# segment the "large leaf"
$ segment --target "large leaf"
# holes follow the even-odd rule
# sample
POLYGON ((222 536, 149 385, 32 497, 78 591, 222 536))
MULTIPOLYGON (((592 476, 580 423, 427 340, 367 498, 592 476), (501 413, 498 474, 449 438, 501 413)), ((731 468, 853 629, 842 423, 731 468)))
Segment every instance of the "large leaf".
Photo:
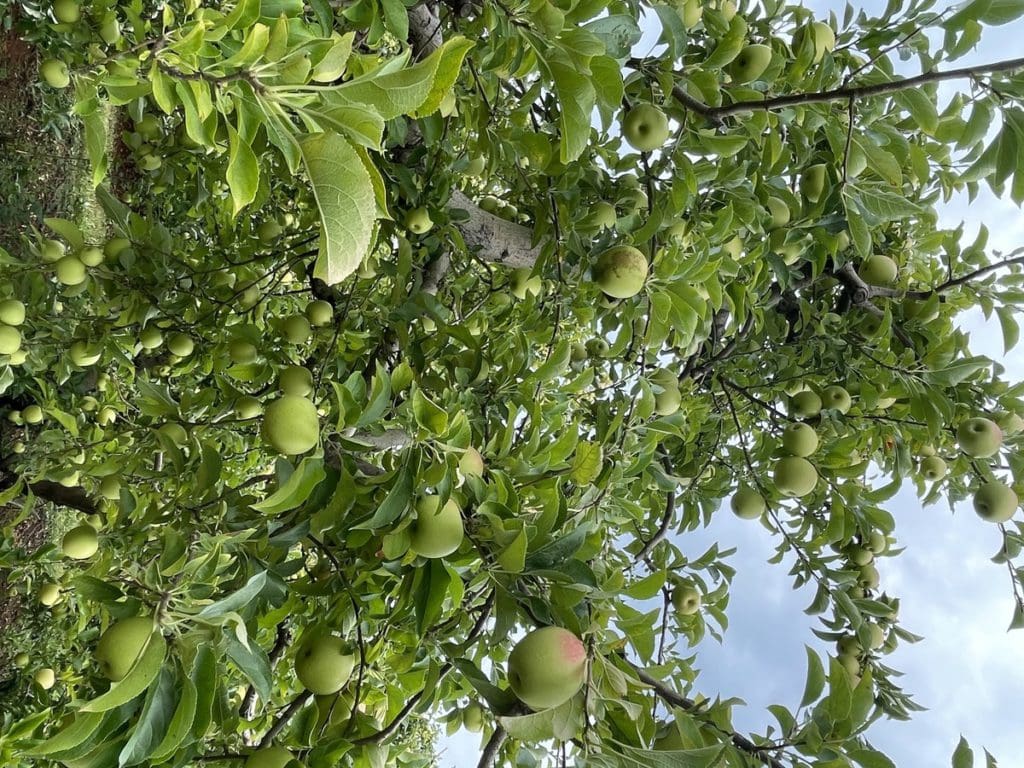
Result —
POLYGON ((315 264, 314 275, 329 285, 337 284, 354 272, 363 261, 370 248, 375 220, 374 191, 370 176, 350 142, 338 133, 320 133, 307 136, 299 142, 300 150, 319 208, 322 226, 319 256, 315 264))
POLYGON ((286 482, 274 493, 263 501, 252 505, 253 509, 269 515, 279 514, 297 507, 307 500, 316 487, 325 479, 326 473, 323 467, 323 459, 308 457, 303 459, 296 470, 291 474, 286 482))
POLYGON ((144 692, 156 678, 162 667, 167 649, 166 644, 159 631, 155 630, 138 660, 123 679, 114 683, 106 693, 87 703, 81 709, 85 712, 103 712, 125 704, 144 692))

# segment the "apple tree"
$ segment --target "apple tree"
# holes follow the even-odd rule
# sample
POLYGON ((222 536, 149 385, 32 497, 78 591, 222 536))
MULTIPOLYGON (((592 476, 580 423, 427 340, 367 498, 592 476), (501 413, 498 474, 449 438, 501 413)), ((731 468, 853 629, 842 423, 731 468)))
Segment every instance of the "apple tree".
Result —
POLYGON ((906 719, 918 708, 885 654, 917 637, 900 625, 898 596, 887 591, 875 561, 894 555, 900 530, 886 503, 905 485, 927 502, 972 500, 980 525, 998 530, 1008 618, 1024 627, 1021 573, 1024 391, 996 361, 972 352, 958 318, 975 307, 1000 325, 1008 351, 1018 342, 1024 259, 939 225, 937 204, 981 189, 1024 202, 1024 59, 958 68, 957 59, 984 47, 986 30, 1024 15, 1021 2, 975 0, 939 11, 923 0, 817 18, 799 3, 743 0, 447 0, 443 2, 251 0, 22 3, 15 30, 40 49, 42 88, 70 89, 110 233, 93 243, 74 220, 50 217, 0 252, 0 498, 27 511, 46 502, 80 516, 59 544, 28 553, 3 539, 0 561, 16 591, 50 617, 63 642, 48 659, 19 646, 20 687, 0 720, 0 754, 5 765, 107 766, 217 764, 263 768, 431 764, 433 746, 424 719, 481 732, 480 766, 889 766, 868 730, 878 717, 906 719), (695 557, 686 533, 733 513, 774 541, 818 619, 801 702, 770 708, 776 723, 759 734, 736 731, 729 700, 700 696, 689 646, 724 632, 734 569, 728 540, 695 557), (659 45, 640 51, 642 28, 655 31, 659 45))

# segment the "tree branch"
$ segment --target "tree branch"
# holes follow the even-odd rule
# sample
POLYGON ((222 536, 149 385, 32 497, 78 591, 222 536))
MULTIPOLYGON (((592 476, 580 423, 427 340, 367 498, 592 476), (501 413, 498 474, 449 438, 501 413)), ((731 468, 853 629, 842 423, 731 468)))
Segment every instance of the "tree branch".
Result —
POLYGON ((259 742, 259 748, 267 747, 284 729, 293 716, 301 709, 312 696, 310 691, 304 690, 292 700, 259 742))
POLYGON ((501 747, 507 738, 508 734, 502 726, 498 725, 486 744, 479 761, 477 768, 493 768, 501 747))
POLYGON ((43 480, 28 484, 29 490, 36 496, 46 501, 62 506, 77 510, 85 514, 95 514, 97 510, 96 502, 80 487, 66 487, 58 483, 43 480))
POLYGON ((469 214, 469 221, 456 223, 468 247, 482 260, 515 268, 528 268, 533 266, 540 254, 540 248, 532 244, 533 233, 530 228, 489 213, 483 210, 461 191, 454 191, 451 198, 450 208, 462 210, 469 214))

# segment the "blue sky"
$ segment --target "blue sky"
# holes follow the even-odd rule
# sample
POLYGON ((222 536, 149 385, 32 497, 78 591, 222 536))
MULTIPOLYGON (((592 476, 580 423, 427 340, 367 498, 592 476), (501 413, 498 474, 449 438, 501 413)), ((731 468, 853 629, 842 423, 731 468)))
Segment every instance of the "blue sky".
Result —
MULTIPOLYGON (((951 513, 946 502, 924 508, 910 488, 893 498, 889 508, 897 520, 897 542, 907 549, 899 557, 878 559, 884 590, 901 599, 901 625, 926 639, 915 645, 903 645, 885 659, 888 665, 905 672, 901 685, 929 710, 916 714, 911 722, 879 721, 869 731, 870 740, 901 766, 946 766, 962 733, 980 757, 983 746, 997 758, 1001 768, 1024 768, 1020 736, 1024 697, 1024 631, 1006 632, 1013 608, 1008 572, 989 560, 1001 544, 997 527, 981 522, 967 503, 951 513)), ((734 708, 734 723, 739 730, 761 731, 774 721, 764 707, 779 702, 794 711, 799 702, 805 678, 805 643, 822 651, 832 650, 810 633, 817 620, 802 613, 814 595, 807 587, 794 593, 788 571, 793 558, 773 567, 765 562, 774 554, 775 538, 763 526, 719 513, 707 529, 688 534, 676 542, 688 556, 700 556, 711 542, 738 549, 729 562, 737 567, 728 612, 730 624, 723 643, 708 638, 697 647, 700 674, 693 689, 707 696, 742 697, 748 706, 734 708)), ((970 243, 983 219, 990 226, 990 249, 1006 252, 1024 244, 1024 214, 1008 200, 998 200, 986 192, 970 204, 963 195, 941 209, 943 228, 965 222, 965 241, 970 243)), ((1024 380, 1024 351, 1017 349, 1004 357, 998 322, 986 323, 978 312, 963 317, 963 327, 971 333, 973 351, 1003 362, 1010 380, 1024 380)), ((998 28, 987 28, 977 49, 956 62, 956 67, 1009 58, 1022 49, 1024 21, 998 28)), ((475 765, 481 748, 480 737, 463 731, 441 742, 443 768, 475 765)), ((835 0, 813 0, 804 4, 822 18, 832 9, 840 19, 846 4, 835 0)), ((635 51, 649 54, 658 35, 656 25, 650 25, 635 51)), ((887 5, 881 0, 868 0, 857 6, 878 13, 887 5)), ((905 74, 917 74, 915 60, 903 65, 905 74)))

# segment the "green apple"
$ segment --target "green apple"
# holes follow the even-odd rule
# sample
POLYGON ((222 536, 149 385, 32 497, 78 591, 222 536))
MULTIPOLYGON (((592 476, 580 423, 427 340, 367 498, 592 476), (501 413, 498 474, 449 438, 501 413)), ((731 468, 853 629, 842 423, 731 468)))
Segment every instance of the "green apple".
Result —
POLYGON ((510 289, 512 293, 517 299, 523 300, 529 295, 538 296, 542 290, 542 281, 539 275, 531 276, 532 269, 528 268, 519 268, 514 270, 510 278, 510 289))
POLYGON ((0 323, 10 326, 19 326, 23 324, 26 315, 24 303, 14 298, 0 301, 0 323))
POLYGON ((882 286, 889 286, 896 282, 899 271, 898 266, 894 260, 883 254, 872 254, 863 261, 857 271, 861 279, 869 285, 882 286))
POLYGON ((1019 500, 1015 492, 1007 485, 1000 481, 993 480, 982 484, 975 494, 973 501, 974 508, 977 514, 983 519, 990 522, 1001 523, 1008 521, 1015 513, 1019 505, 1019 500))
POLYGON ((464 526, 460 508, 454 500, 449 499, 442 507, 438 496, 421 496, 416 505, 417 518, 410 529, 410 548, 414 553, 427 558, 442 558, 457 551, 464 537, 464 526))
POLYGON ((44 418, 44 414, 40 406, 32 404, 25 407, 22 411, 22 419, 27 424, 38 424, 42 422, 44 418))
POLYGON ((79 258, 73 255, 67 255, 58 260, 55 264, 55 273, 58 281, 67 286, 75 286, 84 282, 86 278, 86 268, 79 258))
POLYGON ((744 246, 744 241, 738 234, 722 245, 724 251, 730 255, 734 259, 738 259, 742 254, 744 246))
POLYGON ((885 644, 886 634, 882 627, 874 623, 868 623, 867 626, 868 627, 869 639, 867 647, 871 650, 876 650, 880 648, 885 644))
POLYGON ((70 24, 78 21, 81 15, 81 11, 78 3, 73 0, 56 0, 53 5, 53 10, 54 16, 58 22, 70 24))
POLYGON ((848 391, 843 387, 839 385, 832 385, 825 388, 822 392, 822 396, 823 407, 836 410, 843 414, 847 414, 852 406, 852 398, 848 391))
POLYGON ((0 325, 0 354, 7 355, 12 355, 18 352, 21 347, 22 337, 21 333, 17 328, 6 325, 0 325))
POLYGON ((766 507, 764 498, 756 490, 745 484, 738 487, 730 502, 730 506, 734 514, 740 518, 750 520, 760 518, 766 507))
POLYGON ((996 422, 984 417, 973 417, 960 424, 957 430, 957 438, 962 451, 969 456, 976 458, 985 458, 990 457, 997 453, 1002 443, 1003 434, 996 422))
POLYGON ((629 109, 622 121, 622 133, 627 142, 635 149, 642 152, 649 152, 664 146, 670 134, 670 128, 668 118, 662 110, 651 104, 639 104, 629 109))
POLYGON ((703 11, 702 0, 678 0, 677 10, 685 28, 690 30, 697 26, 702 17, 703 11))
POLYGON ((72 363, 79 367, 87 367, 95 364, 99 361, 102 354, 102 349, 97 345, 92 344, 84 340, 78 340, 71 344, 69 350, 69 357, 72 363))
POLYGON ((774 196, 769 197, 766 204, 772 219, 771 224, 773 228, 778 228, 783 227, 788 224, 791 218, 791 212, 789 206, 783 199, 774 196))
POLYGON ((305 343, 309 338, 312 332, 311 325, 308 319, 304 315, 298 314, 294 314, 284 319, 281 326, 282 333, 288 342, 296 345, 305 343))
POLYGON ((483 710, 479 703, 471 702, 462 711, 462 719, 463 725, 468 731, 476 733, 480 732, 483 727, 483 710))
POLYGON ((861 546, 850 548, 848 555, 850 560, 854 565, 861 566, 868 564, 874 560, 874 554, 869 548, 861 546))
POLYGON ((629 298, 639 293, 643 288, 648 275, 649 266, 646 258, 642 252, 632 246, 621 245, 610 248, 599 255, 593 265, 592 270, 595 281, 604 293, 618 299, 629 298))
POLYGON ((61 598, 61 589, 57 584, 51 583, 46 583, 40 587, 37 595, 41 604, 48 607, 57 604, 61 598))
POLYGON ((96 420, 100 426, 108 426, 114 423, 118 417, 118 413, 112 406, 105 406, 97 413, 96 420))
POLYGON ((586 221, 594 226, 605 229, 611 229, 615 227, 617 220, 616 208, 613 204, 606 201, 600 201, 592 207, 586 221))
POLYGON ((476 155, 469 161, 463 173, 467 176, 472 177, 477 177, 481 176, 486 168, 486 158, 482 155, 476 155))
POLYGON ((803 196, 812 203, 817 203, 822 197, 825 191, 828 176, 827 171, 827 166, 824 164, 815 164, 806 169, 802 174, 800 180, 800 188, 803 196))
POLYGON ((783 449, 792 456, 805 457, 812 455, 818 448, 819 440, 817 434, 813 428, 806 424, 800 423, 791 423, 785 428, 782 438, 783 449))
POLYGON ((98 550, 99 543, 96 530, 90 525, 86 524, 74 527, 65 534, 62 540, 62 552, 66 557, 77 560, 83 560, 91 558, 98 550))
POLYGON ((129 239, 122 237, 113 237, 104 244, 104 253, 107 258, 116 258, 133 245, 129 239))
POLYGON ((169 338, 168 343, 168 348, 170 352, 178 357, 183 358, 190 356, 194 350, 194 341, 188 335, 181 333, 176 333, 169 338))
POLYGON ((305 309, 306 316, 312 326, 324 326, 330 324, 333 320, 333 308, 331 304, 324 300, 316 300, 308 304, 305 309))
POLYGON ((459 469, 464 477, 472 476, 479 477, 483 476, 485 469, 485 464, 482 456, 478 450, 471 446, 465 450, 459 462, 459 469))
POLYGON ((99 492, 102 497, 109 500, 118 500, 120 497, 120 479, 115 475, 107 475, 100 481, 99 492))
POLYGON ((737 84, 743 84, 758 80, 765 72, 771 64, 773 55, 772 50, 768 45, 760 44, 747 44, 739 53, 729 66, 728 70, 733 82, 737 84))
POLYGON ((813 464, 801 457, 786 457, 777 461, 773 470, 773 478, 776 486, 783 495, 790 497, 803 497, 812 493, 818 483, 818 473, 813 464))
POLYGON ((312 638, 301 645, 296 654, 295 665, 295 674, 301 684, 314 695, 330 695, 338 692, 350 678, 355 664, 355 658, 348 650, 346 643, 341 638, 331 635, 321 635, 312 638))
POLYGON ((678 615, 689 616, 698 612, 701 606, 702 600, 700 592, 691 584, 684 583, 676 586, 671 593, 671 600, 673 607, 678 615))
POLYGON ((162 331, 156 326, 152 325, 148 325, 140 332, 139 341, 142 347, 147 350, 153 350, 159 348, 163 343, 163 338, 162 331))
POLYGON ((235 364, 246 364, 254 362, 257 358, 258 352, 257 348, 251 343, 243 339, 234 339, 229 343, 228 350, 229 357, 235 364))
POLYGON ((51 58, 43 61, 40 66, 40 74, 44 81, 51 87, 57 89, 62 89, 67 87, 70 83, 70 74, 66 63, 60 60, 51 58))
POLYGON ((264 438, 269 445, 282 454, 293 455, 305 453, 315 447, 319 441, 319 418, 315 405, 305 397, 286 394, 270 404, 265 410, 262 432, 264 438))
POLYGON ((411 232, 418 235, 423 235, 430 231, 434 225, 427 208, 421 206, 410 210, 405 214, 404 223, 405 227, 411 232))
POLYGON ((677 412, 680 408, 682 396, 678 387, 670 386, 655 394, 655 404, 654 409, 656 414, 660 416, 668 416, 677 412))
POLYGON ((121 38, 121 28, 117 17, 114 11, 108 11, 100 27, 99 32, 101 39, 109 45, 115 45, 121 38))
POLYGON ((856 656, 847 654, 838 654, 837 660, 850 676, 855 680, 859 680, 860 666, 860 662, 856 656))
POLYGON ((271 746, 259 749, 249 754, 243 764, 244 768, 285 768, 295 759, 292 753, 288 750, 279 746, 271 746))
POLYGON ((941 457, 933 455, 934 456, 928 456, 921 460, 920 465, 920 472, 923 478, 929 481, 937 481, 942 479, 946 476, 947 470, 947 464, 941 457))
POLYGON ((284 394, 305 397, 309 396, 313 391, 314 382, 312 373, 305 367, 294 365, 283 368, 278 377, 279 386, 284 394))
POLYGON ((188 432, 181 424, 173 422, 168 422, 160 426, 157 431, 163 435, 175 445, 180 447, 185 445, 188 441, 188 432))
POLYGON ((531 631, 515 645, 508 659, 507 675, 511 689, 520 700, 535 710, 544 710, 559 706, 575 696, 585 682, 587 665, 587 654, 585 646, 575 634, 561 627, 549 626, 531 631))
POLYGON ((837 650, 840 655, 845 655, 857 657, 864 651, 858 638, 854 635, 844 635, 838 639, 836 644, 837 650))
POLYGON ((813 35, 815 50, 815 63, 819 62, 825 54, 830 52, 834 49, 836 42, 835 31, 825 22, 817 21, 812 24, 811 28, 813 35))
POLYGON ((82 249, 78 254, 79 260, 87 267, 96 267, 102 264, 105 258, 103 250, 95 246, 89 246, 82 249))
POLYGON ((154 154, 149 154, 139 158, 138 164, 140 168, 146 171, 155 171, 162 167, 163 161, 160 155, 154 154))
POLYGON ((889 543, 885 534, 880 531, 872 531, 867 540, 866 545, 871 552, 875 554, 879 554, 883 553, 888 549, 889 543))
POLYGON ((235 416, 240 419, 251 419, 259 416, 262 412, 262 404, 257 398, 250 396, 242 396, 235 402, 234 409, 235 416))
POLYGON ((56 684, 56 676, 54 670, 48 667, 38 669, 32 677, 37 685, 44 690, 49 690, 56 684))
POLYGON ((859 568, 857 583, 858 586, 864 589, 872 589, 877 588, 880 582, 880 575, 877 569, 873 564, 869 563, 864 565, 859 568))
POLYGON ((121 680, 126 676, 149 642, 166 642, 162 636, 155 632, 155 623, 151 617, 139 616, 120 620, 111 625, 101 636, 95 648, 94 657, 102 674, 110 680, 116 682, 121 680))
POLYGON ((19 652, 14 657, 13 662, 16 668, 23 669, 27 667, 30 662, 30 658, 27 652, 19 652))
POLYGON ((789 403, 789 409, 791 414, 794 418, 803 419, 811 418, 819 415, 822 407, 822 401, 818 394, 810 390, 803 390, 792 396, 789 403))

